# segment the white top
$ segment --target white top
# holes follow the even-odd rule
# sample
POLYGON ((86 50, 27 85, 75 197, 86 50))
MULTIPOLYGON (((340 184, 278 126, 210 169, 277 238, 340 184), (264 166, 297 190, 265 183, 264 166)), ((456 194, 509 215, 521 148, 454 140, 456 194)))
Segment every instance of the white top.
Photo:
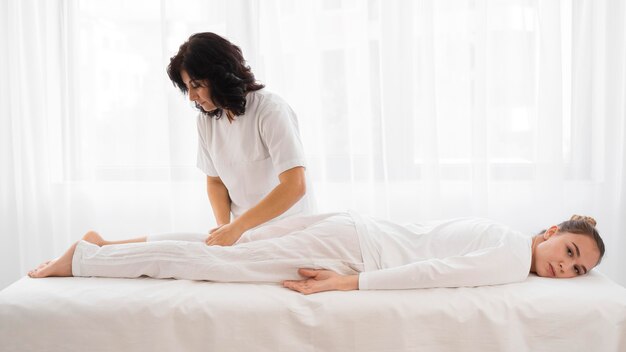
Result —
MULTIPOLYGON (((197 165, 206 175, 220 178, 228 190, 231 201, 231 211, 234 217, 239 216, 255 205, 279 184, 278 174, 298 166, 306 167, 303 147, 300 137, 296 115, 286 102, 275 94, 262 89, 247 94, 245 114, 237 117, 231 123, 225 115, 218 119, 198 114, 197 123, 199 135, 197 165)), ((313 210, 308 190, 304 197, 278 218, 300 213, 309 213, 313 210)))
POLYGON ((359 276, 359 289, 401 289, 495 285, 521 281, 525 280, 529 274, 532 256, 532 238, 490 220, 475 218, 461 218, 429 223, 401 225, 386 221, 363 217, 351 212, 358 233, 365 269, 359 276))

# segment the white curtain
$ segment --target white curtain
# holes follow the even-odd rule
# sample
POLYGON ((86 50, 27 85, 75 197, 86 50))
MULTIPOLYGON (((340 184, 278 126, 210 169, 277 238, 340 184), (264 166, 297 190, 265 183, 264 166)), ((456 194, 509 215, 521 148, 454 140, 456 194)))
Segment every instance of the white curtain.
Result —
POLYGON ((620 0, 555 1, 467 0, 423 1, 395 0, 131 1, 0 0, 0 200, 0 288, 7 286, 36 264, 57 255, 90 228, 114 239, 154 232, 206 231, 214 224, 201 173, 195 167, 196 135, 194 109, 169 81, 164 69, 180 44, 193 32, 214 31, 239 44, 258 79, 285 98, 298 114, 309 165, 308 171, 320 212, 350 209, 403 222, 472 215, 494 218, 531 233, 580 213, 595 216, 607 245, 607 255, 599 269, 617 281, 626 285, 625 260, 618 254, 625 250, 626 204, 626 124, 626 5, 620 0))

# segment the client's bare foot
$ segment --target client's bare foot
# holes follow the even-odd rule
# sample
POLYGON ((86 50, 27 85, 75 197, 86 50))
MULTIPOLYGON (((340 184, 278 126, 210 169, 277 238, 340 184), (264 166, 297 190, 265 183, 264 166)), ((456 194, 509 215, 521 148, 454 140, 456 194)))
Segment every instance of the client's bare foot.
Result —
POLYGON ((89 231, 81 238, 86 241, 97 245, 100 246, 106 245, 108 242, 103 239, 97 232, 93 231, 89 231))
POLYGON ((49 264, 52 261, 50 260, 47 261, 41 264, 35 269, 32 271, 37 270, 38 270, 49 264))
POLYGON ((37 269, 32 270, 27 274, 32 278, 41 278, 53 276, 58 276, 63 277, 72 276, 72 260, 75 249, 78 243, 74 243, 60 258, 41 264, 37 269))

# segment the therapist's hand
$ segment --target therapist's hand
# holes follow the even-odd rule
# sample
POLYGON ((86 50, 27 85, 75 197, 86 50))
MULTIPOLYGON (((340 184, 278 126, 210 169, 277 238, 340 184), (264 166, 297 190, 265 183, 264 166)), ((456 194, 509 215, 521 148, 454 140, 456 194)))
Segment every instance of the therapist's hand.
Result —
POLYGON ((237 226, 233 223, 229 223, 216 228, 211 230, 208 237, 205 242, 209 245, 230 246, 236 242, 240 238, 244 231, 237 226))
POLYGON ((345 291, 354 290, 358 290, 358 275, 341 275, 329 270, 309 269, 302 269, 298 269, 298 273, 306 279, 300 280, 288 280, 283 282, 283 286, 292 290, 305 294, 309 294, 326 291, 339 290, 345 291))

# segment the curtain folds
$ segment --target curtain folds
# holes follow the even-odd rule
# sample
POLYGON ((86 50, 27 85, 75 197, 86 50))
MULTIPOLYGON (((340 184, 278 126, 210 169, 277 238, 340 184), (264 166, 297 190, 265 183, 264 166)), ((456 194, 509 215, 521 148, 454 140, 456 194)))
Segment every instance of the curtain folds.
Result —
POLYGON ((202 175, 195 167, 196 135, 194 109, 169 81, 164 69, 182 42, 192 33, 212 30, 239 45, 258 79, 285 98, 297 113, 309 164, 307 169, 320 212, 349 209, 402 222, 471 215, 495 218, 531 234, 579 213, 595 216, 607 245, 607 255, 600 269, 621 284, 626 284, 625 262, 618 253, 625 250, 626 166, 626 6, 622 1, 376 0, 272 0, 202 1, 198 0, 147 2, 71 0, 9 0, 0 2, 0 216, 0 287, 5 287, 41 261, 53 257, 92 228, 113 239, 149 233, 208 230, 214 225, 202 175))

